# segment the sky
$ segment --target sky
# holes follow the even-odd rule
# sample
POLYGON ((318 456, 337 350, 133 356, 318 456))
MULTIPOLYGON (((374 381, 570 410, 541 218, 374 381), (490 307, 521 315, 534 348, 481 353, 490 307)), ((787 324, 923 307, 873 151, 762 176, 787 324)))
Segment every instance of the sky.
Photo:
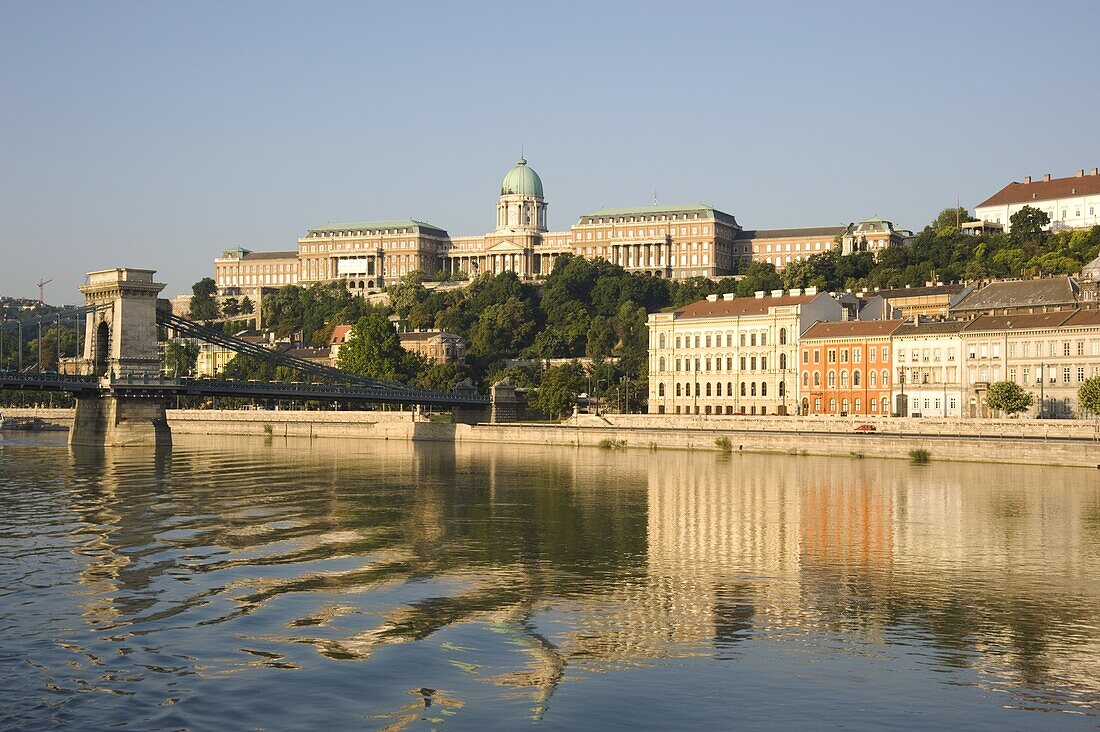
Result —
POLYGON ((309 228, 332 222, 411 218, 427 221, 456 235, 487 233, 493 226, 500 180, 522 153, 544 181, 551 230, 566 229, 587 211, 611 206, 705 202, 733 215, 744 228, 839 225, 876 215, 916 230, 958 199, 969 209, 1013 180, 1051 173, 1057 178, 1100 165, 1098 2, 931 2, 699 3, 687 2, 68 2, 0 0, 0 295, 37 296, 36 281, 49 278, 47 302, 78 303, 76 288, 87 271, 123 266, 157 269, 167 297, 187 292, 226 247, 289 251, 309 228))

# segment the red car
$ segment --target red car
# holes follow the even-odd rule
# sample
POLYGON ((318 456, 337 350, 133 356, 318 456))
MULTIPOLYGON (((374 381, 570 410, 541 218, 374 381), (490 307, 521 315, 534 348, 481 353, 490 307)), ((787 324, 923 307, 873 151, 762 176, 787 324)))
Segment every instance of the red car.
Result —
POLYGON ((872 424, 862 424, 854 428, 854 432, 868 433, 871 432, 877 432, 876 426, 872 424))

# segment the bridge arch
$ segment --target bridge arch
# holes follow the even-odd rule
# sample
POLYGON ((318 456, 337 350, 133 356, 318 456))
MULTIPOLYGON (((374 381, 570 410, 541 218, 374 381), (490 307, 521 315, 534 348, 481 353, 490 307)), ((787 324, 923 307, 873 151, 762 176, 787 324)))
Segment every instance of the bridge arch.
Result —
POLYGON ((101 319, 95 331, 94 340, 93 374, 98 377, 108 376, 108 365, 110 349, 110 325, 105 321, 101 319))

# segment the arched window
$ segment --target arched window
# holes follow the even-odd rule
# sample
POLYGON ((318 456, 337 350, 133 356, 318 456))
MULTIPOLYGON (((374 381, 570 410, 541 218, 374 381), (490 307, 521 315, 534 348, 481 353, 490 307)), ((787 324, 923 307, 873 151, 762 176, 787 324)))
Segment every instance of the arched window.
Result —
POLYGON ((734 390, 732 382, 727 382, 727 387, 726 392, 728 396, 733 396, 734 394, 734 390))
POLYGON ((677 382, 676 387, 676 396, 678 397, 682 396, 682 384, 677 382))
POLYGON ((756 382, 751 382, 750 387, 750 396, 755 397, 757 394, 757 387, 756 382))
POLYGON ((861 372, 857 370, 852 372, 853 386, 861 386, 861 372))
POLYGON ((881 408, 883 413, 889 413, 889 398, 884 396, 881 400, 881 408))
POLYGON ((830 399, 829 404, 829 410, 831 413, 836 412, 836 409, 837 403, 836 399, 830 399))
POLYGON ((746 396, 746 384, 745 382, 741 382, 740 387, 740 394, 742 397, 746 396))
POLYGON ((716 396, 722 396, 722 386, 721 382, 718 382, 715 384, 716 396))
POLYGON ((659 334, 659 348, 663 350, 666 346, 666 337, 664 333, 659 334))
POLYGON ((881 380, 880 385, 884 388, 889 385, 889 374, 888 370, 883 369, 881 373, 881 380))
POLYGON ((785 397, 786 395, 785 381, 780 381, 778 385, 779 393, 779 397, 785 397))
POLYGON ((660 372, 664 373, 666 364, 665 357, 663 357, 663 356, 659 358, 659 372, 660 372))
POLYGON ((821 376, 820 372, 815 371, 813 375, 813 382, 815 387, 819 387, 821 384, 821 376))
POLYGON ((780 354, 779 359, 779 369, 784 372, 787 368, 787 354, 780 354))
POLYGON ((762 382, 761 385, 761 396, 766 398, 767 394, 767 382, 762 382))
POLYGON ((840 386, 843 388, 848 386, 848 371, 841 371, 840 376, 840 386))
POLYGON ((666 384, 662 383, 658 385, 658 394, 661 398, 665 396, 665 385, 666 384))
POLYGON ((802 380, 803 386, 804 387, 808 387, 809 385, 809 373, 804 371, 802 380))
POLYGON ((836 375, 835 371, 828 371, 828 388, 835 388, 836 384, 836 375))
POLYGON ((706 396, 708 397, 712 396, 712 386, 710 382, 707 382, 706 387, 706 396))
POLYGON ((685 383, 684 387, 685 389, 685 396, 686 396, 690 397, 692 392, 690 383, 685 383))
POLYGON ((871 371, 870 373, 869 371, 870 386, 873 387, 877 386, 877 372, 871 371))
POLYGON ((846 398, 842 400, 842 407, 841 407, 843 412, 848 412, 849 410, 849 400, 846 398))

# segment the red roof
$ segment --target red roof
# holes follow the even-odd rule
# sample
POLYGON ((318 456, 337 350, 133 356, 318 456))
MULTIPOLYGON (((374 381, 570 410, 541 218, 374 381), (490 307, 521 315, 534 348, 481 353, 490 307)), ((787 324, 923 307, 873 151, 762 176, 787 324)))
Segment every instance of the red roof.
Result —
POLYGON ((802 339, 849 338, 883 336, 888 335, 905 323, 904 319, 892 320, 819 322, 810 327, 801 337, 802 339))
POLYGON ((826 295, 823 293, 810 295, 769 297, 738 297, 726 300, 721 297, 714 301, 703 299, 676 310, 675 315, 681 318, 706 318, 766 314, 770 308, 775 307, 806 304, 826 295))
POLYGON ((1066 326, 1085 326, 1100 325, 1100 310, 1078 310, 1063 324, 1066 326))
POLYGON ((348 335, 354 326, 349 325, 339 325, 334 328, 330 341, 330 344, 336 345, 345 343, 348 335))
POLYGON ((978 207, 1013 204, 1019 204, 1088 195, 1100 195, 1100 175, 1089 174, 1087 175, 1053 179, 1048 181, 1039 180, 1028 183, 1013 182, 1006 186, 987 200, 978 205, 978 207))
POLYGON ((973 320, 965 327, 963 331, 995 331, 1054 328, 1059 327, 1072 316, 1073 311, 1056 311, 1043 313, 1022 313, 1006 315, 982 315, 973 320))

